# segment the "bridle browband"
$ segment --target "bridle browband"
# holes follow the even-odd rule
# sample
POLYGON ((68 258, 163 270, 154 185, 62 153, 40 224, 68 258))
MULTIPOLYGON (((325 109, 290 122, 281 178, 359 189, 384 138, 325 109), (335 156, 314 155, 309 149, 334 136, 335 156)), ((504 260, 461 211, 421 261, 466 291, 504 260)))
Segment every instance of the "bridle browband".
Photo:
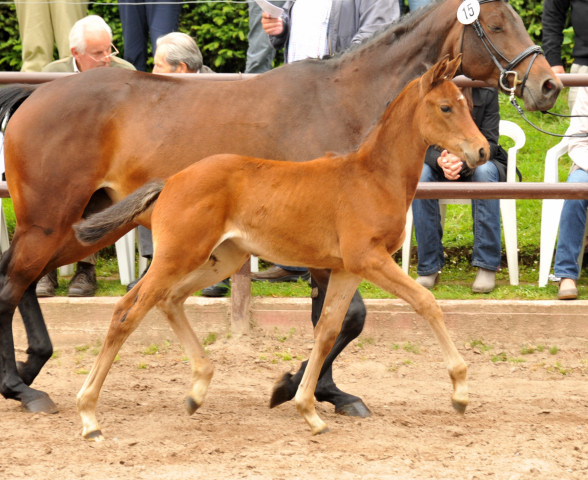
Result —
MULTIPOLYGON (((478 19, 470 24, 487 51, 490 57, 499 70, 500 74, 498 83, 501 89, 509 94, 509 101, 525 121, 539 131, 543 133, 558 137, 586 137, 588 134, 584 133, 578 133, 570 135, 562 134, 557 134, 545 131, 532 123, 526 116, 523 110, 518 103, 515 96, 515 91, 518 85, 521 84, 521 96, 525 86, 532 66, 538 55, 544 53, 541 47, 537 45, 530 46, 510 61, 500 52, 487 36, 478 19), (533 55, 526 70, 522 82, 518 78, 518 73, 513 69, 526 58, 533 55), (497 56, 503 61, 508 64, 503 67, 497 56), (508 82, 509 77, 512 77, 512 88, 508 82)), ((501 1, 507 2, 509 0, 478 0, 480 4, 501 1)), ((464 25, 462 33, 461 51, 463 55, 463 45, 466 27, 469 25, 464 25)))

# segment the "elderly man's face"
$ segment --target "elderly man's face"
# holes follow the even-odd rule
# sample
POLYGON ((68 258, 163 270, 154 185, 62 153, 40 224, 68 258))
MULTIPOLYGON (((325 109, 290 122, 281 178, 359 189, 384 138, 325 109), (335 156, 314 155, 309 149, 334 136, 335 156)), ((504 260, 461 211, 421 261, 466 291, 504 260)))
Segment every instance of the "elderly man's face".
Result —
POLYGON ((73 47, 71 51, 77 64, 78 68, 81 72, 95 68, 110 66, 111 59, 110 55, 112 52, 111 40, 108 32, 104 30, 104 31, 86 33, 86 49, 84 53, 80 53, 73 47))
POLYGON ((167 45, 160 45, 157 49, 154 58, 154 67, 151 73, 189 73, 189 72, 185 63, 181 62, 179 66, 175 68, 170 65, 165 59, 167 52, 167 45))

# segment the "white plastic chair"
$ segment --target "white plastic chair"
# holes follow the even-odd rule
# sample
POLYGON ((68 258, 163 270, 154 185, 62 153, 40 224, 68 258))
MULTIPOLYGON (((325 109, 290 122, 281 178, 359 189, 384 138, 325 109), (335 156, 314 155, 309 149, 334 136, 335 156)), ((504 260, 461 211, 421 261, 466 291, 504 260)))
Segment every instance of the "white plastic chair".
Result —
MULTIPOLYGON (((500 209, 502 217, 502 224, 504 233, 506 254, 509 273, 510 285, 517 285, 519 281, 517 227, 516 210, 516 199, 500 199, 500 209)), ((506 177, 506 182, 516 182, 516 159, 518 151, 525 145, 526 137, 521 127, 512 121, 500 120, 499 127, 500 136, 506 136, 512 139, 515 143, 508 151, 508 163, 506 177)), ((412 208, 408 210, 405 231, 405 239, 402 248, 402 267, 405 272, 409 272, 410 250, 412 239, 413 223, 412 208)), ((466 204, 471 205, 471 199, 439 199, 441 218, 441 224, 445 225, 446 208, 448 204, 466 204)))
MULTIPOLYGON (((540 240, 539 287, 544 287, 547 285, 553 259, 561 214, 563 207, 564 199, 543 199, 542 204, 541 233, 540 240)), ((569 139, 565 136, 559 143, 547 151, 545 159, 545 165, 544 182, 549 183, 559 183, 558 164, 559 160, 568 152, 569 139)), ((588 221, 584 235, 584 244, 579 256, 578 261, 581 268, 586 241, 586 236, 588 233, 588 221)))

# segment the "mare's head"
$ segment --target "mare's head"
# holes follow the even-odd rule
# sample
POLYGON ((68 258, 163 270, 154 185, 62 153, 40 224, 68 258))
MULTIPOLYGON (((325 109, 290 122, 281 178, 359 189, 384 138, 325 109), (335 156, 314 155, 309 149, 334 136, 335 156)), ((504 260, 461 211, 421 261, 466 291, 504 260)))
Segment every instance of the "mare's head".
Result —
POLYGON ((443 59, 426 72, 418 81, 418 88, 412 90, 418 92, 419 100, 415 111, 413 125, 418 129, 428 145, 436 145, 456 155, 464 160, 470 168, 474 168, 484 163, 488 160, 490 149, 487 139, 481 133, 473 120, 466 100, 460 89, 453 83, 452 79, 459 68, 461 60, 461 55, 453 60, 443 59))
MULTIPOLYGON (((457 20, 448 39, 450 43, 443 49, 454 57, 459 53, 463 53, 462 70, 465 75, 473 79, 484 81, 498 89, 508 92, 514 87, 516 95, 523 98, 526 110, 545 110, 552 108, 562 87, 562 83, 553 73, 540 48, 533 43, 520 17, 506 0, 479 0, 479 15, 473 23, 465 25, 457 20)), ((463 9, 462 16, 468 7, 468 2, 454 1, 446 1, 440 8, 457 8, 456 16, 463 9)))

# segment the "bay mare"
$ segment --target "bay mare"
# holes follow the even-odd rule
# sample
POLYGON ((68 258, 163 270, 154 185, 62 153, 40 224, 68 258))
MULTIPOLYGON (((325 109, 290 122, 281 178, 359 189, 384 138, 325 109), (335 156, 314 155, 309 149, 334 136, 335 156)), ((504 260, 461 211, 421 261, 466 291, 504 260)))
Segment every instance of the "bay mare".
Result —
MULTIPOLYGON (((437 2, 401 20, 362 45, 332 59, 297 62, 244 81, 198 81, 113 69, 97 69, 38 86, 13 86, 0 89, 0 118, 17 108, 8 123, 5 138, 6 176, 18 221, 11 247, 0 261, 0 391, 4 397, 19 400, 26 411, 57 412, 57 407, 46 393, 29 387, 53 351, 35 291, 35 281, 58 266, 74 262, 111 243, 138 224, 150 227, 150 211, 90 247, 81 245, 76 239, 71 226, 85 216, 119 201, 152 178, 166 178, 192 163, 215 153, 235 153, 263 158, 309 160, 330 151, 351 152, 401 89, 446 54, 453 58, 463 51, 462 74, 497 86, 501 72, 472 27, 460 24, 455 16, 461 0, 437 2), (12 333, 12 320, 17 304, 24 320, 29 344, 26 361, 16 363, 12 333)), ((506 2, 487 0, 481 4, 479 25, 493 44, 491 50, 503 67, 514 58, 521 61, 508 67, 526 82, 515 85, 528 110, 546 110, 554 104, 561 85, 542 55, 520 55, 533 45, 518 15, 506 2)), ((316 398, 334 403, 337 412, 366 416, 370 412, 359 398, 339 391, 332 380, 331 363, 341 350, 362 331, 366 308, 356 292, 339 338, 325 362, 325 372, 317 385, 316 398)), ((304 365, 294 377, 285 376, 272 395, 273 406, 293 397, 303 372, 304 365)), ((313 323, 317 322, 330 272, 313 268, 311 272, 319 294, 313 301, 313 323)), ((291 235, 304 236, 304 230, 291 235)))
POLYGON ((218 154, 195 163, 163 182, 149 183, 117 204, 74 226, 80 241, 95 242, 112 230, 128 223, 150 207, 159 195, 151 218, 155 248, 152 264, 146 275, 115 307, 109 330, 100 353, 78 396, 78 409, 82 419, 84 437, 95 440, 103 439, 95 414, 99 391, 121 346, 153 306, 161 309, 186 349, 192 368, 192 386, 185 401, 190 415, 203 404, 214 369, 183 311, 183 302, 195 291, 221 280, 238 269, 253 253, 280 263, 310 266, 331 271, 324 307, 314 332, 315 341, 308 365, 296 394, 296 406, 314 434, 326 432, 327 426, 317 415, 314 405, 314 390, 325 358, 339 333, 346 311, 360 281, 365 278, 408 302, 428 321, 440 344, 453 385, 452 403, 462 413, 468 404, 467 367, 450 338, 445 326, 442 312, 431 293, 402 271, 390 255, 402 245, 408 208, 413 199, 428 145, 434 144, 459 156, 471 169, 486 162, 490 151, 489 144, 473 121, 465 97, 451 80, 461 63, 459 57, 451 61, 445 59, 436 64, 419 79, 412 81, 387 108, 382 118, 356 151, 343 156, 330 155, 306 162, 271 161, 232 154, 218 154), (305 232, 300 238, 285 239, 290 229, 305 232))

